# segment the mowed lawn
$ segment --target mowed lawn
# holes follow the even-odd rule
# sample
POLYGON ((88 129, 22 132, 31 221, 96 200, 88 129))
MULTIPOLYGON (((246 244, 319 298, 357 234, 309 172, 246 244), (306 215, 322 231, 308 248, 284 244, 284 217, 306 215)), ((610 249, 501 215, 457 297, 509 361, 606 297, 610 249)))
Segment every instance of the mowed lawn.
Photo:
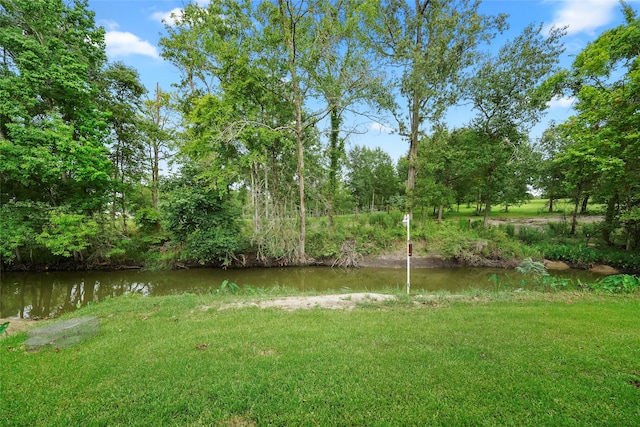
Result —
POLYGON ((372 303, 349 310, 314 309, 291 311, 250 307, 219 310, 219 306, 237 297, 187 295, 164 297, 120 297, 77 311, 74 316, 100 316, 101 333, 74 348, 45 348, 35 352, 24 349, 25 333, 0 339, 0 424, 10 426, 151 426, 192 425, 254 426, 269 425, 294 426, 361 425, 365 426, 436 425, 529 426, 552 425, 625 426, 640 425, 640 298, 568 293, 536 294, 532 293, 429 298, 416 296, 385 303, 372 303))

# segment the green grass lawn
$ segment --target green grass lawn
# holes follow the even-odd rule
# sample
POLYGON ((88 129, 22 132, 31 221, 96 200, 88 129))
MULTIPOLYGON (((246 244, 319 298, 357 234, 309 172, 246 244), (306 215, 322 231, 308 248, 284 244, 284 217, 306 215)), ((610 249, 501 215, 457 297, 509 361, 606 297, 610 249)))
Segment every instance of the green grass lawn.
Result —
MULTIPOLYGON (((505 212, 505 205, 493 206, 490 213, 490 218, 535 218, 556 217, 565 215, 571 217, 574 207, 573 201, 568 199, 555 200, 554 205, 554 212, 548 212, 548 199, 535 198, 519 206, 509 206, 508 212, 505 212)), ((473 217, 482 218, 482 215, 478 216, 475 215, 475 206, 467 207, 467 205, 460 205, 460 212, 452 211, 445 211, 445 218, 466 217, 473 217)), ((588 208, 587 214, 601 213, 603 205, 591 203, 588 208)))
POLYGON ((364 425, 368 426, 433 425, 539 426, 544 425, 640 425, 640 298, 579 293, 523 294, 515 293, 429 299, 414 296, 415 305, 405 297, 394 303, 372 304, 349 311, 318 309, 293 311, 254 308, 215 309, 234 296, 120 297, 77 311, 73 316, 100 316, 101 332, 78 347, 27 352, 24 348, 25 333, 0 339, 0 424, 9 426, 220 425, 224 426, 263 425, 364 425))

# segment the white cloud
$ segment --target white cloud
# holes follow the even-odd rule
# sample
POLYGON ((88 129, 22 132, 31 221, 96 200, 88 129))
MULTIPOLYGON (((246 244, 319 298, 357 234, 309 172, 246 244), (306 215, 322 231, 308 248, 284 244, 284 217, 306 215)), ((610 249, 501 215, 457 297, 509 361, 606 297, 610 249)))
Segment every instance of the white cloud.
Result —
POLYGON ((369 128, 371 130, 380 132, 385 133, 393 133, 394 129, 381 123, 377 122, 372 122, 369 128))
POLYGON ((105 34, 106 50, 107 54, 110 58, 134 55, 142 55, 154 58, 160 58, 156 47, 147 41, 141 39, 137 36, 128 32, 110 31, 105 34))
POLYGON ((171 10, 164 12, 156 12, 151 15, 152 19, 163 22, 169 25, 175 25, 176 21, 182 17, 183 12, 183 8, 175 8, 171 10))
POLYGON ((98 19, 97 24, 103 27, 107 30, 109 31, 116 30, 119 26, 120 25, 116 22, 111 20, 99 20, 98 19))
POLYGON ((572 107, 575 101, 575 98, 571 97, 561 97, 555 96, 557 97, 552 98, 547 104, 550 109, 557 108, 565 108, 567 109, 572 107))
MULTIPOLYGON (((184 10, 185 9, 177 7, 169 11, 161 11, 155 12, 151 15, 151 19, 158 21, 163 22, 171 26, 175 25, 176 21, 182 18, 184 10)), ((205 9, 211 0, 195 0, 194 3, 198 6, 205 9)))
POLYGON ((563 27, 567 26, 567 34, 572 35, 580 33, 594 34, 595 30, 610 23, 614 20, 616 10, 620 7, 619 0, 568 0, 558 3, 562 5, 556 12, 551 26, 559 27, 563 27))

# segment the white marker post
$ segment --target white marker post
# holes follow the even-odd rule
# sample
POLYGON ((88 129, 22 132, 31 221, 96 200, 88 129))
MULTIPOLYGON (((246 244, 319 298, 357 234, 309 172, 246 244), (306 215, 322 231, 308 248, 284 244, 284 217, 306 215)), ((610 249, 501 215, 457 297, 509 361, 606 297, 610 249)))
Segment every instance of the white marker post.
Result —
POLYGON ((407 280, 406 284, 407 288, 407 294, 410 295, 410 258, 411 254, 410 231, 410 215, 406 214, 402 222, 406 224, 407 232, 407 280))

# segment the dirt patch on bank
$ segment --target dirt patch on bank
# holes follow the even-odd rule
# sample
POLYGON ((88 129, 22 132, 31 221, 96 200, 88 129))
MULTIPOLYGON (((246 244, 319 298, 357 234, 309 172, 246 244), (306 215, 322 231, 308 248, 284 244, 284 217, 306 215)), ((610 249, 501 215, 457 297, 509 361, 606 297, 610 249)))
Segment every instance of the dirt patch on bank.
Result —
POLYGON ((8 327, 5 332, 0 338, 9 335, 13 335, 19 333, 24 332, 29 329, 37 321, 33 320, 25 319, 20 319, 0 318, 0 324, 4 324, 6 322, 10 322, 8 327))
MULTIPOLYGON (((351 309, 355 308, 357 304, 361 304, 381 302, 395 300, 396 296, 392 295, 375 293, 350 293, 346 294, 341 294, 310 296, 293 296, 269 300, 240 302, 224 305, 217 308, 221 310, 235 308, 254 307, 263 308, 280 308, 288 311, 292 311, 300 309, 325 308, 330 309, 351 309)), ((203 309, 213 308, 208 306, 203 309)))

